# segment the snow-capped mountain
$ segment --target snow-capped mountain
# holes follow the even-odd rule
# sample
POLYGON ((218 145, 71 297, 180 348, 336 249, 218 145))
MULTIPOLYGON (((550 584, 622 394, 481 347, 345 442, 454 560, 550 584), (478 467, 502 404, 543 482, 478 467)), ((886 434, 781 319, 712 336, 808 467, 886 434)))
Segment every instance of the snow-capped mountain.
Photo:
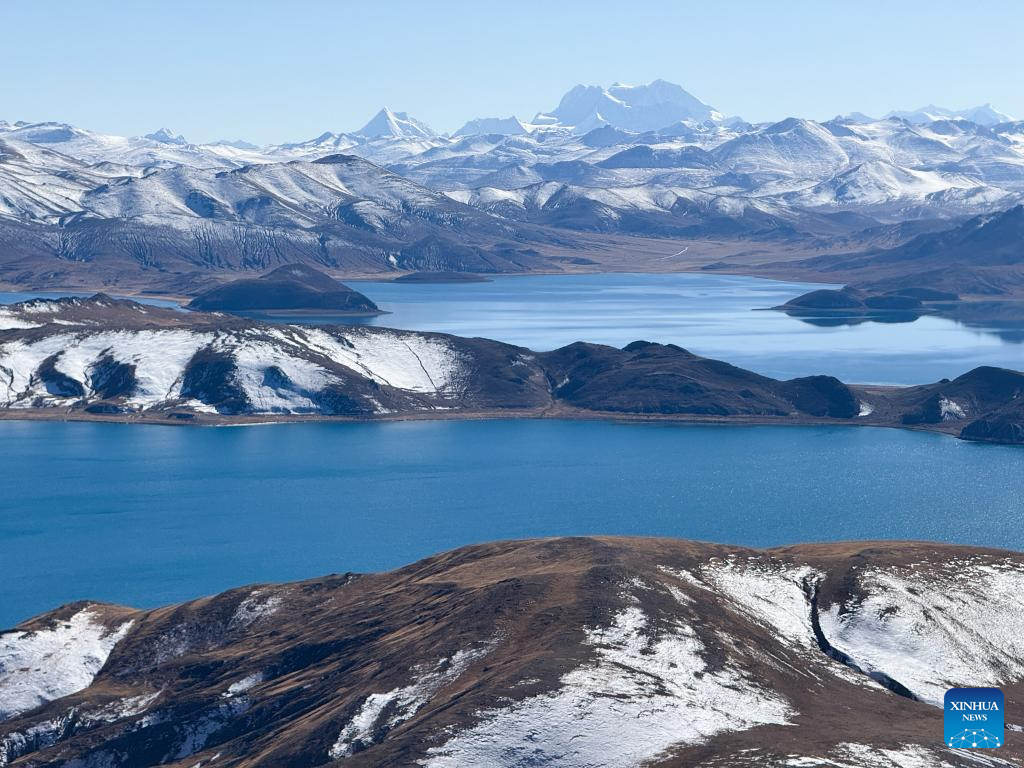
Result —
POLYGON ((395 139, 430 139, 436 136, 435 132, 425 124, 411 117, 406 112, 395 112, 384 106, 368 123, 356 132, 357 135, 372 139, 390 138, 395 139))
POLYGON ((478 118, 469 121, 452 134, 453 137, 494 134, 511 136, 528 134, 534 128, 525 124, 513 115, 507 118, 478 118))
POLYGON ((165 144, 169 144, 181 146, 187 146, 189 143, 184 136, 177 134, 165 127, 142 137, 165 144))
POLYGON ((556 125, 569 127, 578 133, 583 133, 605 124, 638 132, 657 130, 680 121, 704 122, 723 120, 721 114, 677 85, 661 80, 656 80, 650 84, 633 86, 617 83, 609 87, 578 85, 565 94, 556 109, 548 113, 538 113, 533 122, 542 125, 556 125))
POLYGON ((319 156, 348 151, 359 144, 359 139, 344 133, 325 132, 309 140, 299 142, 282 144, 270 149, 269 154, 277 155, 283 158, 292 157, 298 157, 314 159, 319 156))
POLYGON ((893 111, 888 113, 885 117, 903 119, 916 124, 922 124, 944 119, 964 120, 985 126, 992 126, 1000 123, 1011 122, 1014 118, 996 109, 987 103, 983 105, 959 110, 954 110, 936 106, 930 105, 914 110, 893 111))
POLYGON ((6 139, 0 134, 0 216, 24 220, 53 221, 65 215, 81 210, 81 198, 87 192, 119 178, 127 178, 135 170, 130 167, 102 165, 90 166, 79 160, 48 149, 43 145, 6 139))
POLYGON ((898 205, 905 204, 922 212, 931 203, 935 209, 949 209, 954 200, 960 200, 966 212, 976 206, 1007 207, 1016 197, 1008 191, 995 189, 968 175, 905 168, 880 159, 875 159, 853 166, 810 188, 791 193, 785 196, 786 201, 809 208, 820 207, 854 207, 868 213, 879 207, 891 215, 898 205))
POLYGON ((531 226, 498 218, 351 155, 331 155, 312 161, 268 162, 226 170, 177 165, 143 169, 106 164, 90 165, 36 145, 0 139, 0 276, 15 282, 30 279, 37 267, 64 286, 108 280, 153 288, 169 280, 164 289, 181 290, 196 270, 262 269, 291 262, 360 269, 371 273, 402 270, 499 272, 526 270, 549 262, 529 245, 550 241, 550 235, 531 226))

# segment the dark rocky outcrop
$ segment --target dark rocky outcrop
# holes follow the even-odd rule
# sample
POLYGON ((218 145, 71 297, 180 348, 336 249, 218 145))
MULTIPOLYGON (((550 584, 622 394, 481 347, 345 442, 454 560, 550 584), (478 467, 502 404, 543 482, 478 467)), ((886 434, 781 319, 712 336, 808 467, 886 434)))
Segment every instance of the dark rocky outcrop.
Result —
POLYGON ((846 287, 841 289, 818 289, 799 296, 780 306, 774 308, 795 316, 824 314, 855 317, 862 315, 876 317, 905 314, 914 317, 933 311, 922 300, 922 296, 932 295, 947 296, 942 292, 926 290, 875 294, 856 288, 846 287))
POLYGON ((573 406, 598 411, 649 414, 663 414, 784 416, 802 409, 787 396, 798 388, 722 362, 697 356, 677 346, 638 341, 620 349, 579 342, 540 356, 557 399, 573 406))
POLYGON ((944 380, 938 383, 892 390, 884 400, 877 400, 899 424, 918 427, 937 428, 966 439, 975 439, 989 442, 1024 443, 1024 430, 1020 429, 1024 410, 1024 373, 990 366, 981 366, 952 380, 944 380))
POLYGON ((91 390, 97 395, 105 399, 129 396, 136 385, 136 365, 129 363, 118 362, 108 354, 103 356, 91 367, 89 385, 91 390))
POLYGON ((819 375, 793 379, 782 383, 781 390, 800 412, 814 416, 847 419, 857 416, 859 411, 859 402, 849 386, 832 376, 819 375))
POLYGON ((874 295, 865 297, 864 304, 868 309, 888 311, 910 311, 914 312, 922 310, 923 306, 921 300, 915 297, 902 294, 885 294, 883 295, 874 295))
POLYGON ((620 350, 580 342, 541 356, 557 399, 577 407, 600 411, 651 414, 686 414, 716 416, 785 416, 803 414, 847 419, 858 414, 857 400, 847 386, 833 377, 819 376, 781 382, 726 363, 697 356, 677 346, 637 341, 620 350))
POLYGON ((47 357, 38 367, 35 374, 43 384, 47 392, 54 396, 63 398, 80 397, 85 394, 85 389, 81 383, 57 369, 57 363, 60 357, 60 353, 47 357))
POLYGON ((1012 402, 965 426, 959 435, 965 439, 986 442, 991 442, 1009 444, 1024 444, 1024 395, 1020 395, 1012 402))
POLYGON ((214 407, 220 413, 231 415, 245 412, 250 405, 245 393, 235 377, 237 366, 231 355, 209 348, 203 348, 196 352, 185 367, 181 388, 181 398, 188 400, 195 400, 214 407))

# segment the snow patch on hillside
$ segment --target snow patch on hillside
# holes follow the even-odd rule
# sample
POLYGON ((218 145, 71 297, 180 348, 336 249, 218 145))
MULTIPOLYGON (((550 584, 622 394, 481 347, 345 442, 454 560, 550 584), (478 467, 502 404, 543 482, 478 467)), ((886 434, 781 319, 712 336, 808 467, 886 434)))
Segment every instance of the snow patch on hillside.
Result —
POLYGON ((849 655, 857 665, 869 672, 881 672, 893 678, 926 702, 941 707, 944 694, 949 687, 978 686, 998 686, 1024 680, 1024 571, 1008 563, 989 565, 965 561, 956 561, 929 568, 930 576, 917 575, 912 568, 871 569, 861 573, 857 581, 865 597, 845 606, 833 605, 819 613, 822 631, 834 647, 849 655))
POLYGON ((509 707, 483 712, 479 724, 455 734, 445 745, 431 749, 423 764, 433 768, 453 768, 466 765, 509 766, 552 764, 573 768, 603 765, 636 765, 655 758, 676 745, 699 743, 719 732, 748 729, 763 724, 786 724, 792 712, 785 699, 758 686, 740 671, 727 667, 710 672, 702 655, 704 646, 691 627, 680 623, 658 634, 639 605, 631 605, 617 613, 608 627, 591 627, 586 630, 586 642, 593 650, 595 658, 563 676, 557 690, 517 702, 509 707))
POLYGON ((464 367, 462 359, 456 350, 444 339, 414 333, 388 330, 373 331, 351 328, 329 332, 321 329, 310 328, 304 331, 311 348, 338 363, 381 384, 421 393, 444 394, 455 393, 464 367))
POLYGON ((74 709, 56 718, 40 721, 21 731, 11 731, 0 738, 0 768, 8 765, 19 757, 31 751, 51 746, 61 739, 72 724, 73 720, 74 709))
POLYGON ((438 661, 432 668, 416 667, 411 670, 416 676, 410 684, 385 692, 372 694, 365 699, 351 720, 343 727, 329 753, 332 759, 345 758, 380 741, 387 732, 409 719, 426 704, 441 689, 458 679, 469 666, 487 654, 493 646, 492 642, 476 649, 464 649, 438 661))
POLYGON ((955 751, 956 763, 941 759, 940 754, 954 754, 951 750, 936 751, 917 746, 909 745, 893 748, 883 748, 864 744, 847 743, 839 745, 825 757, 791 755, 779 764, 788 768, 953 768, 969 763, 981 766, 1012 766, 1016 764, 994 757, 985 756, 963 750, 955 751))
POLYGON ((941 417, 943 421, 954 421, 966 418, 965 410, 956 402, 948 398, 942 397, 939 402, 941 417))
POLYGON ((41 324, 24 319, 17 314, 8 309, 0 308, 0 331, 6 330, 23 329, 27 329, 41 327, 41 324))
POLYGON ((256 622, 272 615, 279 610, 283 602, 280 596, 269 593, 265 590, 257 589, 239 603, 229 623, 229 628, 247 628, 256 622))
POLYGON ((58 622, 51 628, 34 631, 15 631, 0 636, 0 720, 7 719, 53 700, 72 694, 89 686, 106 661, 113 648, 127 633, 134 622, 129 621, 112 630, 100 622, 96 613, 86 608, 64 621, 58 622))
POLYGON ((242 337, 221 345, 223 349, 231 354, 236 366, 235 378, 243 390, 252 408, 259 412, 293 412, 314 411, 317 404, 300 392, 317 392, 336 380, 317 364, 290 354, 271 342, 242 337), (267 379, 267 370, 273 366, 287 377, 295 389, 271 386, 267 379))
POLYGON ((248 691, 265 680, 265 674, 261 672, 255 672, 231 684, 225 692, 220 695, 225 698, 232 698, 248 691))
POLYGON ((80 715, 82 722, 89 725, 99 723, 110 723, 138 715, 145 711, 160 695, 160 690, 156 692, 129 697, 123 697, 93 710, 87 711, 80 715))
POLYGON ((810 567, 788 568, 764 564, 757 560, 740 561, 730 560, 707 563, 701 570, 702 576, 731 601, 745 615, 756 623, 774 630, 778 635, 798 645, 809 648, 816 646, 812 627, 809 601, 803 587, 806 580, 815 581, 823 576, 810 567))

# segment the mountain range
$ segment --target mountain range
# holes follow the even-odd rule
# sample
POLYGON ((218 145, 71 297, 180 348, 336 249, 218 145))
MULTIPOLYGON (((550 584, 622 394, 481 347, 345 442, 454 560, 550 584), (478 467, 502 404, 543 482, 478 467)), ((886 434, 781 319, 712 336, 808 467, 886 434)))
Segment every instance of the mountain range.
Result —
POLYGON ((252 585, 176 605, 144 610, 89 602, 66 605, 0 634, 0 765, 24 768, 47 766, 272 768, 323 765, 524 768, 543 765, 585 768, 631 766, 749 768, 1005 768, 1024 761, 1019 735, 1024 726, 1024 560, 1018 552, 909 542, 831 543, 760 549, 665 539, 594 537, 488 543, 444 553, 386 574, 337 574, 295 583, 252 585), (986 750, 952 749, 942 742, 942 696, 948 687, 998 686, 1005 694, 1006 743, 986 750))
POLYGON ((946 119, 963 120, 987 126, 1013 121, 1012 117, 996 109, 987 103, 980 106, 956 110, 930 105, 915 110, 891 111, 885 117, 894 117, 903 119, 913 123, 926 123, 946 119))
POLYGON ((155 283, 182 292, 206 270, 260 269, 300 260, 349 274, 422 270, 493 272, 566 269, 602 258, 591 236, 708 239, 748 252, 754 243, 833 253, 901 243, 924 231, 949 228, 969 218, 1011 208, 1024 200, 1024 122, 1009 121, 989 107, 955 112, 928 110, 875 120, 857 114, 822 122, 794 117, 763 125, 727 118, 678 86, 659 80, 645 86, 577 86, 556 107, 525 122, 514 117, 475 119, 448 137, 405 113, 384 108, 360 129, 349 133, 326 132, 310 140, 260 147, 237 141, 196 144, 166 128, 139 138, 109 136, 62 123, 0 123, 0 280, 12 285, 81 284, 83 262, 108 285, 155 283))

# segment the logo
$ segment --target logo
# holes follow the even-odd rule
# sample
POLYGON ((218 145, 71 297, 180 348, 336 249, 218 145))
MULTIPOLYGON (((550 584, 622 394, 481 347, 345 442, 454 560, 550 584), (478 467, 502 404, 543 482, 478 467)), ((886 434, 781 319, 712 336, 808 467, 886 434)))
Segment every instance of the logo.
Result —
POLYGON ((1004 742, 1004 694, 997 688, 954 688, 947 691, 944 698, 944 742, 948 747, 959 748, 999 748, 1004 742))

